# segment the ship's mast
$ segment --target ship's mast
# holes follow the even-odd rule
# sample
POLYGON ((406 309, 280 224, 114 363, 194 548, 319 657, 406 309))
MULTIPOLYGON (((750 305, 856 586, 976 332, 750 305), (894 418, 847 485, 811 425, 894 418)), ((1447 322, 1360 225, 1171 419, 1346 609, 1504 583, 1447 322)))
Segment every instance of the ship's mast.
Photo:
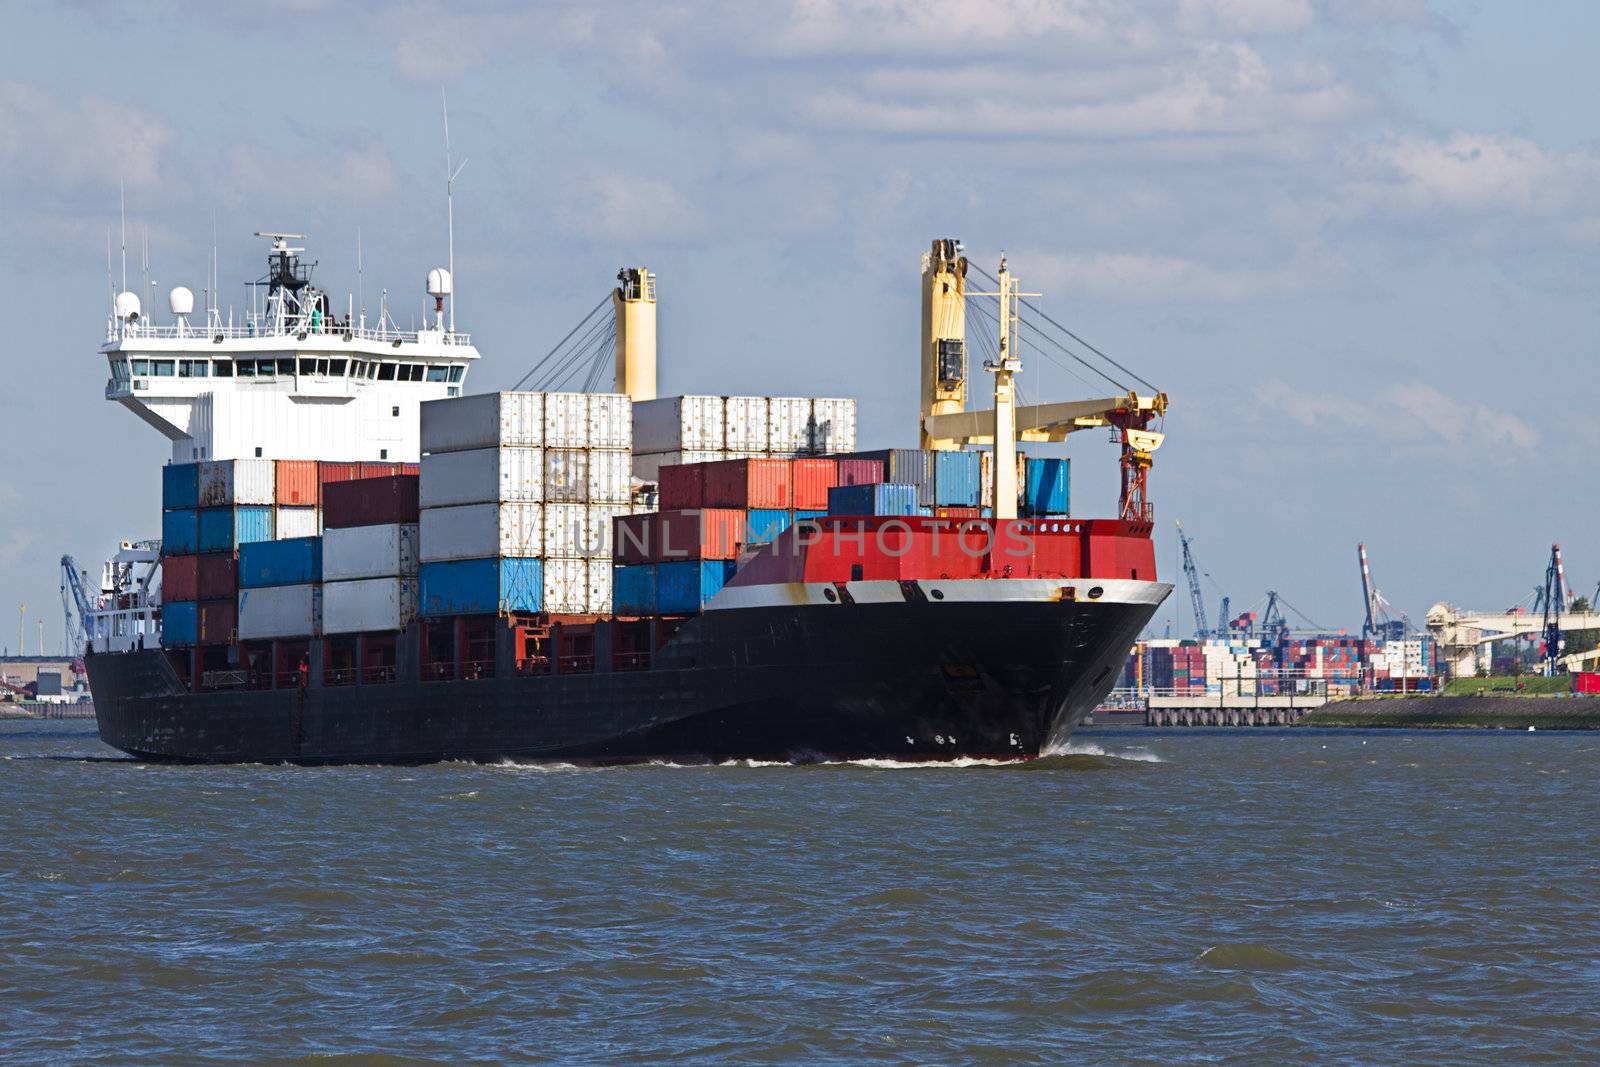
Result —
POLYGON ((934 439, 925 426, 928 416, 963 412, 966 406, 967 364, 965 342, 965 281, 967 263, 958 240, 947 238, 933 240, 930 252, 924 254, 922 264, 921 398, 919 426, 920 447, 927 449, 953 450, 961 448, 958 442, 934 439))
POLYGON ((654 400, 657 394, 656 276, 643 266, 620 269, 617 276, 619 284, 612 293, 615 336, 614 392, 627 394, 635 402, 654 400))
POLYGON ((997 276, 998 292, 991 294, 970 292, 969 296, 997 296, 999 302, 997 359, 984 363, 984 369, 994 374, 994 435, 993 442, 994 474, 992 481, 993 498, 990 503, 995 521, 1016 519, 1018 494, 1016 450, 1017 430, 1015 376, 1023 370, 1021 360, 1016 351, 1017 301, 1024 296, 1038 296, 1038 293, 1020 293, 1016 279, 1010 274, 1005 257, 1002 252, 997 276))

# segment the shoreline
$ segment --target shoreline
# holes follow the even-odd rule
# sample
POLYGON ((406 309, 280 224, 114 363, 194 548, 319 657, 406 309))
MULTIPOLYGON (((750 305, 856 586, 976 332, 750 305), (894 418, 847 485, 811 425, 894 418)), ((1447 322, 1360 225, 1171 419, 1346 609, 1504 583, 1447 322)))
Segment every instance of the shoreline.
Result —
POLYGON ((1600 729, 1600 701, 1577 697, 1483 695, 1479 696, 1425 696, 1339 701, 1303 715, 1297 726, 1357 728, 1525 729, 1583 731, 1600 729))

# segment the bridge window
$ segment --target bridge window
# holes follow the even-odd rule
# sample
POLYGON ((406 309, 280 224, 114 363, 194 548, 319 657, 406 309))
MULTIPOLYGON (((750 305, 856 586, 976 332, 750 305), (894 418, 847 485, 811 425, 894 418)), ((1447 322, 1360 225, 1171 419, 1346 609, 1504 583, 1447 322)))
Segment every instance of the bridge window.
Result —
POLYGON ((233 376, 234 368, 233 361, 224 359, 213 360, 213 374, 217 377, 229 377, 233 376))
POLYGON ((396 364, 385 361, 378 364, 377 379, 381 381, 391 381, 395 380, 396 374, 396 364))
POLYGON ((132 372, 134 376, 149 376, 151 373, 149 360, 141 359, 134 359, 132 362, 132 372))
POLYGON ((170 377, 174 376, 175 368, 174 360, 156 360, 151 363, 153 375, 160 377, 170 377))
POLYGON ((117 358, 110 359, 110 368, 114 380, 120 382, 126 382, 129 377, 129 367, 127 359, 117 358))
POLYGON ((316 359, 301 358, 298 362, 299 366, 298 373, 302 376, 310 376, 314 374, 316 370, 316 359))
POLYGON ((180 360, 178 366, 178 376, 186 378, 191 377, 209 377, 210 365, 209 360, 180 360))
POLYGON ((250 359, 241 359, 236 362, 236 371, 238 376, 243 377, 254 377, 256 368, 255 361, 250 359))
POLYGON ((465 368, 461 365, 452 365, 449 369, 449 375, 448 380, 452 383, 460 383, 465 368))
POLYGON ((429 366, 427 369, 427 382, 442 382, 446 381, 449 368, 445 366, 429 366))
POLYGON ((281 358, 277 360, 277 373, 286 376, 293 375, 294 371, 294 360, 290 358, 281 358))
POLYGON ((328 373, 334 377, 342 377, 346 376, 346 367, 347 361, 343 359, 333 359, 328 361, 328 373))

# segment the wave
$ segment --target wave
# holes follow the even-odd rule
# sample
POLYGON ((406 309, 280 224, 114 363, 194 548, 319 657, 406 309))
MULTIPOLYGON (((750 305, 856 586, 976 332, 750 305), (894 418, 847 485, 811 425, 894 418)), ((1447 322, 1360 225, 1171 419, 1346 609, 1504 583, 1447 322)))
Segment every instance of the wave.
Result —
POLYGON ((1041 753, 1041 757, 1064 756, 1089 756, 1145 763, 1162 763, 1166 762, 1163 758, 1145 749, 1131 749, 1112 751, 1092 742, 1070 739, 1064 744, 1053 743, 1041 753))

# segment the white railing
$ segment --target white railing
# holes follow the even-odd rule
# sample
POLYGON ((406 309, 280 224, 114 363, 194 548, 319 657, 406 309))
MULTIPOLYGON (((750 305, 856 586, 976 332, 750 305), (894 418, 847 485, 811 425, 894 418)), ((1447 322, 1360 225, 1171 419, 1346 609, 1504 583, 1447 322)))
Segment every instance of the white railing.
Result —
POLYGON ((256 323, 215 325, 177 324, 168 325, 138 324, 123 324, 119 332, 115 327, 108 331, 108 340, 164 340, 183 339, 223 341, 265 338, 291 338, 303 341, 314 337, 333 341, 356 340, 391 344, 395 342, 410 343, 428 342, 452 346, 468 346, 472 343, 468 333, 434 330, 408 331, 385 327, 359 326, 325 326, 319 330, 289 328, 279 329, 275 323, 264 321, 256 323))

